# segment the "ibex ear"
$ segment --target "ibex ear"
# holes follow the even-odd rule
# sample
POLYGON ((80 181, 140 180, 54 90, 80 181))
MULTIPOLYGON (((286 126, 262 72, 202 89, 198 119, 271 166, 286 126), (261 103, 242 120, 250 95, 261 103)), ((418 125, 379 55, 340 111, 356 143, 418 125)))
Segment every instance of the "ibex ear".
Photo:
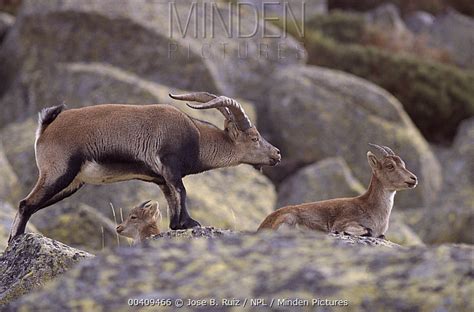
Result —
POLYGON ((158 202, 155 201, 148 203, 149 207, 147 207, 149 211, 148 212, 149 216, 152 216, 157 218, 160 214, 159 206, 158 202))
POLYGON ((240 131, 234 121, 226 120, 225 123, 225 129, 228 134, 233 141, 237 140, 238 136, 240 135, 240 131))
POLYGON ((372 152, 368 151, 367 153, 367 157, 368 161, 369 164, 372 169, 378 169, 380 168, 380 164, 376 156, 372 152))

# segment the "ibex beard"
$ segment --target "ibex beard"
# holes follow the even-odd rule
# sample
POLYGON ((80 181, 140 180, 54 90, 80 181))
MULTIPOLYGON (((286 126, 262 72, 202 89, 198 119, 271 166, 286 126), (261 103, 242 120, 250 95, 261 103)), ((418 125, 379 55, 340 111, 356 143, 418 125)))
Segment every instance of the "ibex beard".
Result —
POLYGON ((85 184, 104 184, 135 179, 155 184, 160 187, 166 198, 170 209, 170 229, 185 229, 201 225, 189 216, 186 206, 186 191, 182 181, 183 177, 212 169, 247 164, 255 166, 269 165, 273 166, 281 161, 280 151, 265 140, 252 123, 239 103, 232 99, 203 92, 170 97, 178 100, 193 101, 202 103, 189 106, 195 109, 217 109, 225 116, 225 125, 223 131, 213 124, 190 117, 171 105, 130 105, 108 104, 65 110, 64 105, 43 109, 40 113, 35 145, 35 154, 39 175, 36 185, 26 198, 21 201, 10 234, 9 242, 15 237, 23 233, 30 217, 39 210, 49 206, 73 194, 85 184))

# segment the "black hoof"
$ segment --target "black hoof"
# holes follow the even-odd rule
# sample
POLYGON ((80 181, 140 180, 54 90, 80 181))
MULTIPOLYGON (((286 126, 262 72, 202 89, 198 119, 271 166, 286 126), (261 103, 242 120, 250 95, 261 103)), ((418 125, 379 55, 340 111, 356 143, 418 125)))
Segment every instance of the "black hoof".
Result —
POLYGON ((177 230, 181 229, 179 223, 180 222, 171 222, 170 225, 170 229, 173 230, 177 230))
POLYGON ((188 229, 196 227, 201 227, 200 223, 195 220, 190 218, 186 220, 180 224, 180 229, 188 229))

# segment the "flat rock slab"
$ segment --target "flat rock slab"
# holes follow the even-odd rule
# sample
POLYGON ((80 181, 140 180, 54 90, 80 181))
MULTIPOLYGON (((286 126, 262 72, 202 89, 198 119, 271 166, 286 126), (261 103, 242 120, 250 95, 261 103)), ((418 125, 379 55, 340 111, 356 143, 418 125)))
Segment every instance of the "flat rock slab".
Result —
POLYGON ((0 256, 0 306, 1 306, 42 285, 68 269, 78 262, 84 259, 93 257, 93 255, 58 242, 45 237, 40 234, 28 233, 16 239, 0 256))

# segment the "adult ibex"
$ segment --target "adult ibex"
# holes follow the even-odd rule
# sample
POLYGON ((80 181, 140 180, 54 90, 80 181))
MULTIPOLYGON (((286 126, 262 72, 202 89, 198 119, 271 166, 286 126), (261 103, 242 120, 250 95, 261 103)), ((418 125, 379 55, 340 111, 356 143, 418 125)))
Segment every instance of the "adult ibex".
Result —
POLYGON ((418 182, 416 176, 405 168, 405 164, 402 159, 386 146, 382 147, 374 144, 369 144, 383 154, 382 158, 378 159, 371 151, 367 153, 368 162, 372 170, 372 176, 368 189, 363 195, 352 198, 341 198, 285 207, 277 210, 265 218, 258 230, 271 229, 275 230, 284 225, 292 227, 299 226, 313 230, 344 233, 365 236, 383 237, 388 228, 389 219, 396 191, 411 188, 415 188, 418 182))
POLYGON ((35 149, 36 160, 39 171, 39 177, 33 189, 27 197, 20 201, 19 209, 11 229, 10 240, 20 234, 24 233, 25 227, 32 214, 71 195, 86 183, 93 184, 104 184, 135 179, 153 183, 159 186, 166 197, 170 210, 170 229, 184 229, 201 225, 190 217, 186 208, 186 191, 182 181, 183 176, 199 173, 210 169, 248 164, 258 167, 265 165, 275 166, 281 160, 280 151, 266 141, 252 124, 239 103, 229 98, 201 92, 176 96, 170 95, 173 99, 199 102, 204 104, 188 105, 195 109, 206 109, 217 108, 225 117, 225 129, 223 130, 207 122, 198 120, 169 105, 130 105, 106 104, 67 110, 62 106, 43 109, 39 115, 39 125, 36 136, 35 149))

